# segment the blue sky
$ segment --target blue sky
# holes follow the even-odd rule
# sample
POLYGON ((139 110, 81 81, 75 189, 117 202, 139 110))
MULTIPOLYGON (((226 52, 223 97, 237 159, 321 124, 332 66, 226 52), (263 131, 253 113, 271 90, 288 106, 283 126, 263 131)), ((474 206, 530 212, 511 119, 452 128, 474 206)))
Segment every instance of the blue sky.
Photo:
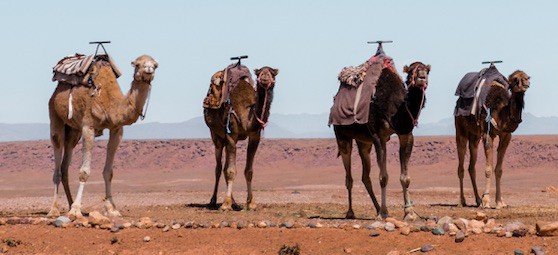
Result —
POLYGON ((400 73, 404 64, 419 61, 432 65, 427 93, 428 103, 421 116, 421 122, 434 122, 451 116, 456 99, 454 93, 456 85, 466 72, 481 70, 483 60, 504 60, 497 68, 506 76, 516 69, 525 70, 531 77, 531 87, 526 96, 526 111, 538 116, 558 116, 557 100, 558 90, 555 80, 558 38, 558 2, 553 1, 249 1, 32 1, 0 1, 1 46, 3 59, 0 63, 2 78, 0 82, 0 123, 48 123, 47 103, 56 85, 52 81, 52 66, 61 58, 76 52, 92 54, 95 48, 87 43, 96 40, 112 40, 107 49, 123 72, 119 82, 123 91, 127 91, 132 78, 131 61, 142 54, 149 54, 159 61, 146 122, 180 122, 202 115, 202 103, 212 74, 230 63, 229 56, 250 55, 244 62, 251 70, 266 65, 280 69, 271 113, 287 114, 328 112, 338 87, 337 74, 345 66, 360 64, 374 53, 376 47, 365 43, 371 40, 394 40, 384 47, 387 54, 393 57, 400 73))

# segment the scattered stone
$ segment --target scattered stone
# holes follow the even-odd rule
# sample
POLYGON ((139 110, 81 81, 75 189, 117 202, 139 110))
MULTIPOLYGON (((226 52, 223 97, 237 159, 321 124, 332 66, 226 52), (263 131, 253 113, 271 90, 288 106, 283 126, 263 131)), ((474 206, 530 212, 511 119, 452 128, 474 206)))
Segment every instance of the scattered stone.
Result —
POLYGON ((455 220, 454 219, 452 223, 456 225, 459 229, 465 232, 467 231, 467 228, 468 220, 461 218, 455 220))
POLYGON ((97 211, 93 211, 89 213, 89 223, 92 225, 99 225, 111 223, 111 220, 103 215, 97 211))
POLYGON ((237 227, 237 223, 234 221, 232 221, 229 225, 230 228, 236 229, 237 227))
POLYGON ((513 234, 512 232, 506 231, 505 233, 505 237, 510 238, 514 235, 513 234))
POLYGON ((0 227, 2 225, 6 225, 6 223, 7 223, 5 219, 0 219, 0 227))
POLYGON ((523 250, 517 249, 515 250, 514 251, 514 255, 524 255, 524 254, 523 250))
MULTIPOLYGON (((447 232, 451 233, 449 234, 453 233, 456 233, 460 230, 459 229, 456 225, 452 223, 448 223, 447 226, 448 229, 447 232)), ((445 232, 446 230, 444 227, 445 232)))
POLYGON ((438 235, 444 235, 445 233, 443 229, 439 228, 436 228, 431 231, 433 233, 431 234, 438 235))
POLYGON ((380 233, 378 232, 371 232, 369 235, 369 236, 374 237, 376 237, 380 235, 380 233))
POLYGON ((389 222, 387 222, 384 227, 385 230, 389 232, 394 231, 395 229, 395 225, 393 223, 389 222))
POLYGON ((283 244, 278 253, 280 255, 299 255, 301 254, 301 250, 298 244, 298 243, 293 246, 290 246, 283 244))
POLYGON ((281 223, 280 226, 282 228, 287 228, 289 229, 294 227, 294 222, 292 221, 286 221, 288 222, 281 223))
POLYGON ((57 227, 62 227, 63 224, 66 224, 71 222, 69 218, 65 216, 61 216, 59 217, 54 221, 54 225, 57 227))
POLYGON ((526 236, 526 235, 528 232, 528 230, 524 229, 517 229, 512 232, 514 237, 522 237, 526 236))
POLYGON ((162 232, 167 232, 171 229, 170 228, 167 224, 162 230, 162 232))
POLYGON ((113 228, 113 227, 112 223, 106 223, 98 226, 100 227, 98 228, 105 230, 109 230, 113 228))
POLYGON ((209 228, 212 226, 206 221, 202 221, 204 222, 199 222, 201 223, 197 224, 199 228, 209 228))
POLYGON ((151 237, 149 236, 145 236, 143 239, 144 242, 149 242, 151 239, 151 237))
POLYGON ((420 227, 420 231, 425 232, 429 232, 432 230, 428 230, 430 229, 426 226, 424 225, 420 227))
POLYGON ((120 228, 115 226, 113 226, 110 231, 113 233, 116 233, 120 231, 120 228))
POLYGON ((452 223, 453 219, 449 216, 443 216, 445 217, 440 218, 437 223, 439 227, 442 227, 446 224, 452 223))
POLYGON ((504 226, 504 230, 507 232, 512 232, 517 229, 520 229, 523 225, 523 223, 519 222, 512 222, 510 223, 509 223, 504 226))
POLYGON ((344 252, 347 253, 351 253, 352 251, 352 249, 350 248, 344 248, 344 252))
POLYGON ((544 189, 540 191, 544 192, 553 193, 554 193, 558 192, 558 188, 557 188, 553 186, 549 186, 544 189))
POLYGON ((112 238, 111 239, 111 245, 114 244, 118 242, 118 238, 116 236, 112 238))
POLYGON ((497 231, 496 233, 497 237, 502 237, 506 236, 506 232, 503 228, 498 230, 497 231))
POLYGON ((310 222, 308 225, 308 227, 313 228, 321 228, 324 226, 319 222, 310 222))
POLYGON ((193 221, 189 221, 184 224, 184 228, 193 228, 193 227, 195 223, 193 221))
POLYGON ((397 219, 389 217, 385 219, 385 222, 393 223, 396 228, 401 228, 408 225, 406 222, 395 220, 397 219))
POLYGON ((373 229, 377 229, 382 227, 382 222, 376 221, 373 223, 365 226, 364 229, 373 230, 373 229))
POLYGON ((527 234, 532 236, 537 234, 537 231, 535 226, 531 225, 530 224, 527 228, 528 232, 529 233, 527 234))
POLYGON ((178 232, 177 236, 179 237, 183 237, 183 233, 179 230, 176 232, 178 232))
POLYGON ((129 228, 133 225, 129 222, 125 222, 121 224, 123 225, 122 226, 125 228, 129 228))
MULTIPOLYGON (((266 225, 269 227, 276 227, 275 223, 271 222, 273 221, 265 220, 266 225)), ((321 227, 321 224, 320 225, 321 227)))
POLYGON ((224 228, 229 227, 230 224, 226 221, 221 221, 219 225, 220 228, 224 228))
POLYGON ((482 230, 485 225, 483 221, 474 220, 470 220, 467 225, 467 229, 474 229, 476 228, 481 230, 482 233, 482 230))
POLYGON ((140 224, 137 224, 138 228, 150 228, 154 226, 154 224, 150 217, 144 217, 140 218, 140 219, 138 223, 140 224))
POLYGON ((75 225, 78 226, 88 227, 90 224, 89 225, 89 220, 85 217, 78 217, 74 222, 75 225))
POLYGON ((435 248, 431 245, 425 245, 427 246, 422 246, 420 250, 422 252, 428 252, 434 249, 435 248))
POLYGON ((428 220, 433 220, 436 224, 438 221, 438 217, 436 216, 430 216, 429 215, 428 220))
POLYGON ((483 228, 483 232, 486 233, 491 233, 495 227, 496 226, 495 219, 492 218, 487 220, 484 227, 483 228))
POLYGON ((486 222, 488 220, 488 216, 484 213, 479 211, 477 211, 473 218, 474 220, 486 222))
POLYGON ((403 235, 407 236, 409 235, 411 231, 410 227, 406 226, 404 228, 403 226, 400 230, 400 233, 403 235))
POLYGON ((438 227, 437 223, 436 221, 432 219, 428 219, 426 222, 425 227, 426 225, 427 231, 431 231, 436 228, 438 227))
POLYGON ((352 225, 353 229, 359 229, 362 227, 358 224, 354 224, 352 225))
POLYGON ((161 222, 157 223, 155 226, 158 228, 163 228, 167 225, 161 222))
POLYGON ((260 228, 266 228, 267 226, 266 222, 265 221, 261 221, 257 223, 257 227, 260 228))
POLYGON ((33 218, 29 217, 25 218, 20 219, 19 225, 20 224, 31 224, 33 222, 33 218))
POLYGON ((458 231, 455 236, 455 242, 458 243, 463 242, 465 238, 465 233, 462 231, 458 231))
POLYGON ((172 225, 172 229, 175 230, 179 229, 181 226, 179 223, 175 223, 177 224, 172 225))
POLYGON ((532 254, 539 255, 544 255, 544 252, 543 252, 541 247, 539 246, 534 246, 536 247, 532 247, 531 252, 532 254))
POLYGON ((536 230, 538 235, 541 236, 558 236, 558 221, 552 223, 538 222, 536 224, 536 230))
POLYGON ((237 222, 237 227, 238 229, 242 229, 247 227, 247 225, 246 221, 242 220, 241 220, 237 222))

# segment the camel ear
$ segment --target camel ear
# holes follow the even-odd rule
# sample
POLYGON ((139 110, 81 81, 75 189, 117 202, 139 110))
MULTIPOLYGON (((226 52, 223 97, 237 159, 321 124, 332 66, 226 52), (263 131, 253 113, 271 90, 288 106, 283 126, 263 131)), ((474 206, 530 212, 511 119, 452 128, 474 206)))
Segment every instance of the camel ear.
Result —
POLYGON ((137 64, 136 61, 132 61, 131 63, 132 67, 134 67, 135 68, 137 64))
POLYGON ((403 68, 403 72, 406 73, 408 73, 409 69, 409 68, 406 64, 403 68))
POLYGON ((272 68, 273 76, 277 76, 279 72, 279 70, 277 69, 273 69, 272 68))
POLYGON ((431 67, 432 66, 428 65, 426 67, 428 71, 427 72, 429 73, 431 69, 431 67))
POLYGON ((259 75, 261 71, 260 69, 254 69, 254 72, 256 76, 260 76, 259 75))

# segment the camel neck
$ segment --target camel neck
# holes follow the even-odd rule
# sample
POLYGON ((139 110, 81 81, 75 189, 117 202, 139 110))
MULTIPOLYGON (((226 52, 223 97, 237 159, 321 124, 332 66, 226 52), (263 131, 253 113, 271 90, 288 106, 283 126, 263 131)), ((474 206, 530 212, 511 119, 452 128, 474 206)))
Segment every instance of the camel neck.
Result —
POLYGON ((134 80, 128 93, 127 98, 128 110, 125 115, 124 125, 129 125, 137 121, 137 120, 142 113, 145 104, 149 93, 150 87, 150 83, 147 82, 134 80))
POLYGON ((417 87, 412 87, 408 89, 408 92, 407 97, 405 103, 411 118, 414 123, 413 122, 413 126, 418 124, 418 119, 420 115, 420 113, 424 105, 425 98, 424 97, 424 90, 421 89, 417 87))
POLYGON ((266 89, 258 83, 256 87, 257 87, 257 99, 255 107, 255 113, 257 117, 258 118, 265 123, 267 123, 269 115, 269 111, 271 103, 273 99, 273 90, 271 89, 266 89))
POLYGON ((509 103, 509 109, 510 121, 518 124, 522 122, 522 111, 524 107, 524 92, 512 92, 512 94, 509 103))

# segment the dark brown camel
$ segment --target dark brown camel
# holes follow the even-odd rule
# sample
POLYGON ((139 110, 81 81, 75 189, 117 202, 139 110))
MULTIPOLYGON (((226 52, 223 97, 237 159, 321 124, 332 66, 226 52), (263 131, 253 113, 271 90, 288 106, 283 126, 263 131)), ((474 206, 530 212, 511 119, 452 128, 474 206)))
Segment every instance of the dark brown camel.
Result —
POLYGON ((400 179, 403 189, 406 220, 413 220, 417 217, 413 210, 407 190, 410 183, 407 166, 411 155, 414 140, 412 130, 416 125, 421 110, 424 106, 425 98, 425 90, 427 86, 430 67, 420 62, 416 62, 409 66, 405 66, 404 70, 407 74, 407 89, 396 71, 389 68, 384 68, 379 78, 376 93, 370 108, 370 115, 368 124, 334 125, 334 129, 340 154, 346 171, 346 186, 348 190, 349 206, 346 218, 355 218, 352 206, 352 190, 353 180, 351 174, 351 161, 352 141, 356 140, 363 167, 362 180, 374 204, 376 211, 381 218, 389 217, 386 202, 386 188, 388 181, 388 176, 386 164, 386 144, 392 134, 397 134, 400 141, 400 151, 401 173, 400 179), (373 144, 377 155, 377 162, 380 169, 380 183, 382 190, 381 208, 374 195, 370 178, 370 151, 373 144))
POLYGON ((502 175, 502 166, 505 153, 508 146, 511 140, 512 134, 517 128, 522 120, 522 111, 524 107, 524 94, 530 85, 529 76, 522 71, 514 71, 507 80, 510 84, 509 89, 511 93, 496 81, 493 82, 487 96, 486 105, 491 110, 491 116, 496 125, 492 123, 489 127, 485 121, 487 113, 483 108, 479 118, 473 115, 467 116, 455 116, 456 140, 459 161, 458 168, 458 175, 460 182, 460 205, 467 206, 463 191, 464 163, 467 145, 469 145, 470 159, 468 170, 471 179, 477 205, 486 208, 490 208, 490 181, 493 169, 496 176, 496 209, 508 207, 503 201, 501 195, 500 183, 502 175), (482 137, 486 159, 486 168, 485 172, 486 180, 486 185, 484 193, 481 200, 477 189, 475 168, 478 144, 482 137), (496 167, 493 168, 493 151, 494 139, 499 136, 499 143, 496 167), (487 134, 487 128, 490 128, 488 137, 487 134))
POLYGON ((224 170, 227 186, 227 191, 226 196, 220 208, 222 210, 232 210, 232 207, 236 205, 232 195, 232 187, 236 174, 236 145, 239 140, 244 140, 248 138, 247 159, 244 173, 247 184, 247 209, 256 209, 256 204, 253 198, 251 185, 253 172, 252 168, 255 156, 261 137, 261 132, 267 123, 270 108, 273 98, 273 91, 275 84, 275 78, 279 71, 266 66, 259 69, 254 70, 257 77, 256 92, 249 83, 242 79, 231 93, 231 102, 235 113, 231 115, 228 127, 231 133, 227 133, 227 119, 229 107, 225 103, 220 109, 204 109, 204 118, 207 125, 210 129, 211 137, 215 147, 215 157, 216 161, 215 176, 215 183, 213 195, 210 202, 210 206, 216 206, 218 187, 221 174, 224 170), (226 148, 226 157, 224 169, 222 165, 222 156, 223 148, 226 148))

